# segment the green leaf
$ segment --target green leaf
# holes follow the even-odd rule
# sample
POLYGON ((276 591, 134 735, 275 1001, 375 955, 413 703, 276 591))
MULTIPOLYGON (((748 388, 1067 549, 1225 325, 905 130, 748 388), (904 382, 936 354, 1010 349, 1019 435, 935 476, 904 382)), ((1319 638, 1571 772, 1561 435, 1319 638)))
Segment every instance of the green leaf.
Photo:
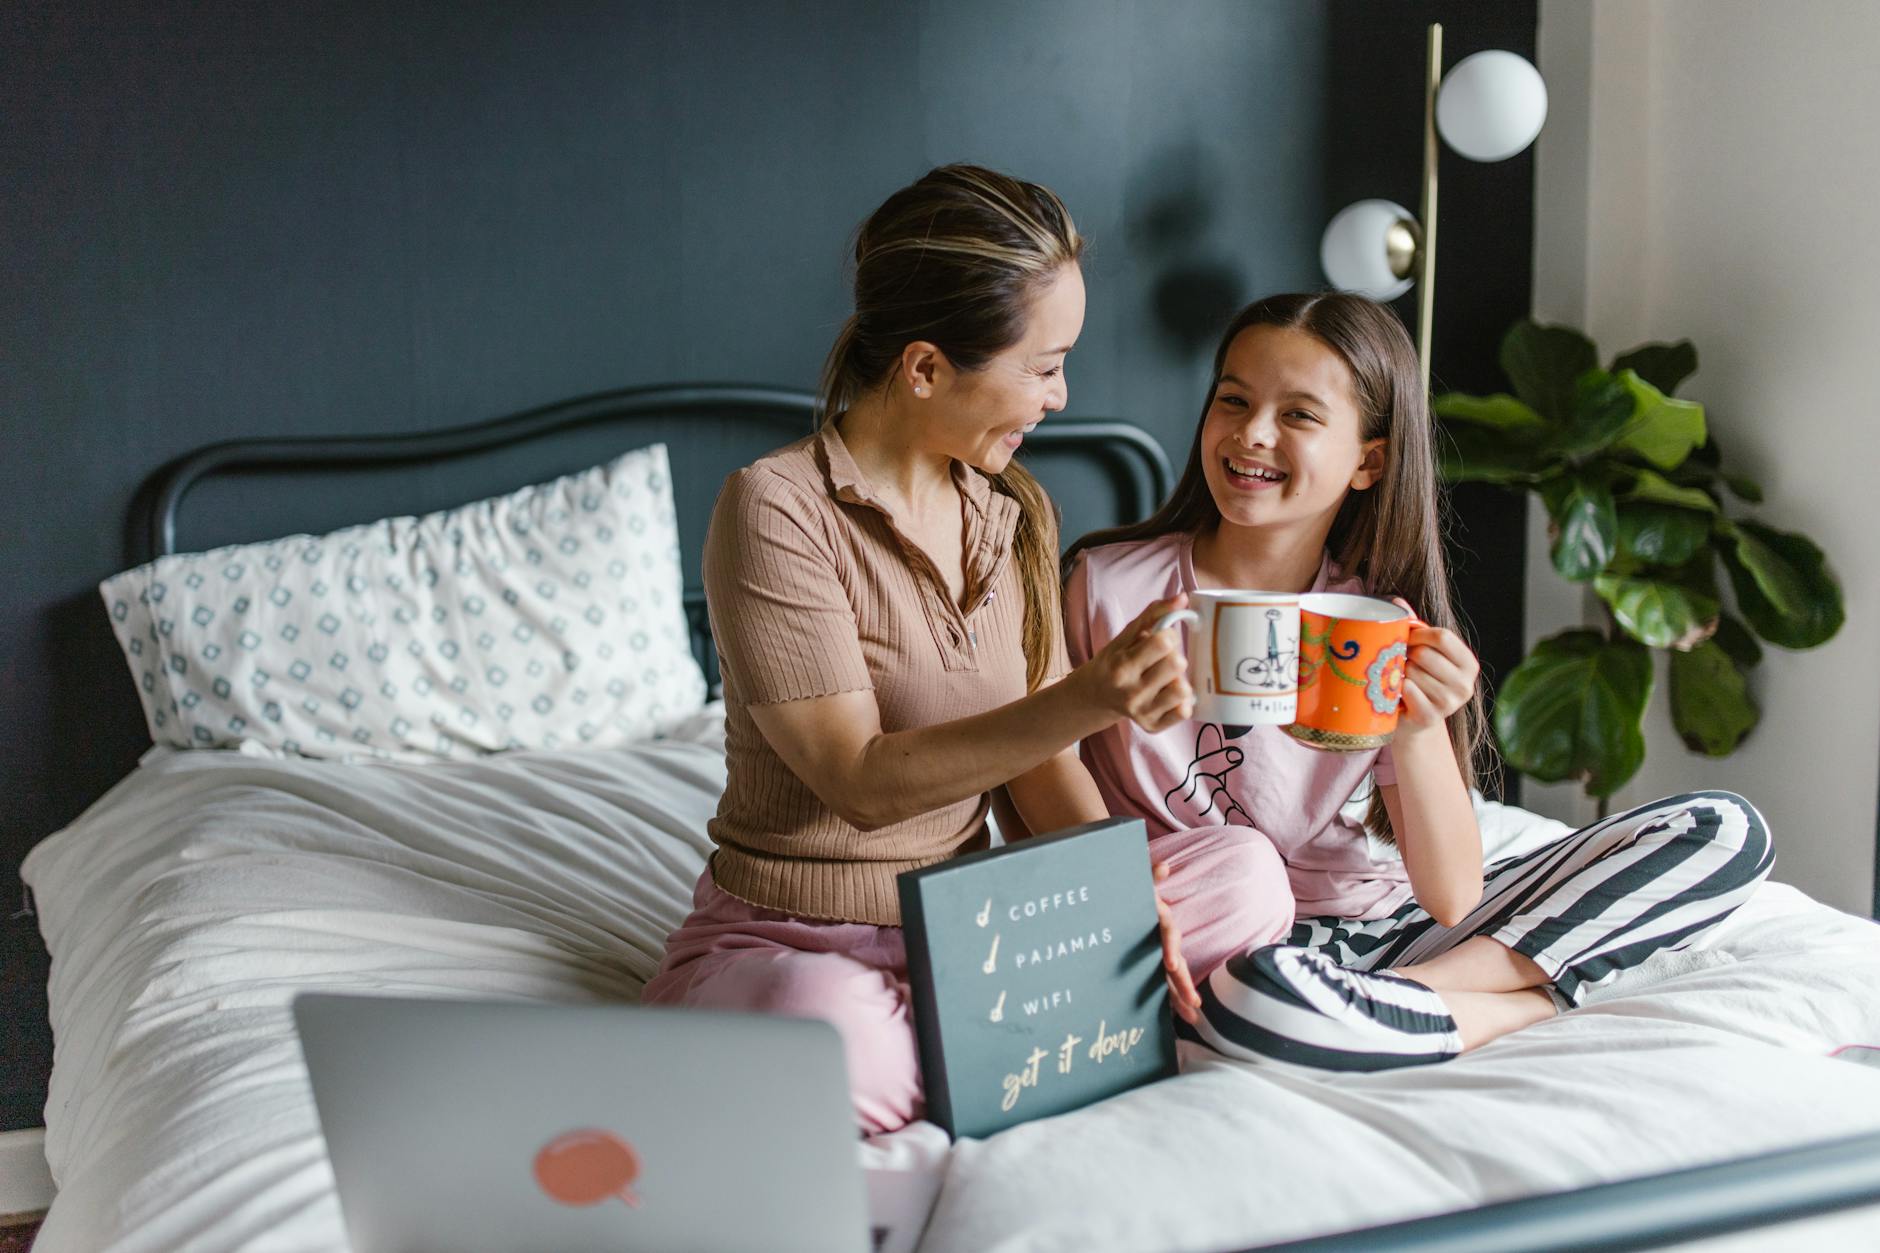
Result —
POLYGON ((1747 628, 1736 618, 1726 613, 1720 616, 1718 629, 1713 641, 1727 653, 1741 669, 1746 671, 1760 664, 1763 655, 1761 646, 1747 628))
POLYGON ((1721 593, 1716 575, 1716 559, 1713 545, 1707 545, 1689 561, 1676 569, 1660 573, 1659 577, 1676 584, 1711 600, 1721 602, 1721 593))
POLYGON ((1687 650, 1708 639, 1716 628, 1721 606, 1716 598, 1667 579, 1640 576, 1624 577, 1606 575, 1595 579, 1595 591, 1607 602, 1620 626, 1635 639, 1653 647, 1687 650))
POLYGON ((1666 479, 1675 485, 1702 489, 1714 499, 1720 499, 1711 487, 1718 479, 1718 472, 1712 467, 1702 464, 1694 452, 1686 461, 1676 468, 1665 472, 1666 479))
POLYGON ((1553 564, 1559 573, 1570 580, 1583 582, 1603 571, 1617 549, 1618 525, 1614 501, 1610 489, 1602 477, 1578 476, 1554 517, 1556 531, 1552 552, 1553 564))
POLYGON ((1746 476, 1738 475, 1723 475, 1723 481, 1732 493, 1740 499, 1753 504, 1761 504, 1764 500, 1764 492, 1756 481, 1746 476))
POLYGON ((1532 484, 1534 490, 1541 495, 1550 519, 1558 519, 1568 496, 1574 489, 1578 477, 1571 473, 1555 473, 1543 478, 1532 484))
POLYGON ((1682 565, 1707 543, 1711 530, 1711 518, 1688 509, 1654 503, 1627 500, 1618 505, 1618 542, 1621 551, 1643 563, 1672 566, 1682 565))
POLYGON ((1481 397, 1460 393, 1446 393, 1433 401, 1436 415, 1446 420, 1467 422, 1503 430, 1537 429, 1546 426, 1545 420, 1531 408, 1515 397, 1502 393, 1481 397))
POLYGON ((1560 423, 1568 422, 1573 410, 1576 384, 1582 374, 1597 367, 1597 354, 1593 343, 1575 329, 1555 326, 1544 327, 1527 320, 1513 326, 1502 341, 1499 360, 1518 398, 1544 418, 1560 423))
POLYGON ((1542 781, 1583 780, 1590 794, 1607 797, 1630 779, 1644 759, 1645 745, 1641 725, 1654 680, 1650 651, 1628 639, 1608 640, 1596 631, 1575 629, 1546 639, 1505 678, 1495 705, 1494 724, 1505 758, 1516 768, 1542 781))
POLYGON ((1632 422, 1637 401, 1621 381, 1595 368, 1580 377, 1575 386, 1571 412, 1554 440, 1554 446, 1564 455, 1577 458, 1608 448, 1632 422))
POLYGON ((1734 549, 1726 549, 1726 561, 1732 550, 1766 603, 1781 616, 1799 616, 1804 612, 1808 595, 1801 572, 1768 542, 1769 529, 1750 522, 1738 523, 1726 520, 1717 528, 1734 543, 1734 549))
POLYGON ((1627 466, 1627 471, 1635 476, 1632 486, 1625 495, 1626 499, 1672 505, 1713 514, 1717 512, 1717 502, 1706 492, 1694 487, 1681 486, 1650 470, 1627 466))
POLYGON ((1772 643, 1795 649, 1812 648, 1828 640, 1839 630, 1845 619, 1841 589, 1821 550, 1806 537, 1776 530, 1753 522, 1727 523, 1720 529, 1727 541, 1720 546, 1740 611, 1757 634, 1772 643))
POLYGON ((1439 442, 1442 475, 1447 483, 1482 482, 1507 485, 1531 482, 1549 470, 1557 460, 1544 448, 1485 427, 1462 424, 1444 424, 1439 442))
POLYGON ((1716 436, 1707 431, 1707 438, 1704 444, 1693 450, 1686 464, 1697 464, 1707 466, 1714 470, 1720 467, 1722 458, 1721 446, 1716 436))
POLYGON ((1673 344, 1646 344, 1620 356, 1611 365, 1613 375, 1629 369, 1665 395, 1669 395, 1698 368, 1697 353, 1691 341, 1683 340, 1673 344))
POLYGON ((1694 402, 1669 398, 1632 370, 1619 372, 1617 378, 1634 399, 1635 407, 1631 420, 1616 442, 1616 447, 1635 452, 1660 469, 1670 469, 1679 465, 1697 448, 1706 442, 1707 432, 1703 407, 1694 402))
POLYGON ((1672 653, 1669 665, 1669 691, 1672 722, 1686 745, 1693 751, 1717 758, 1733 752, 1759 720, 1759 711, 1749 693, 1744 674, 1728 651, 1715 642, 1705 642, 1691 651, 1672 653))

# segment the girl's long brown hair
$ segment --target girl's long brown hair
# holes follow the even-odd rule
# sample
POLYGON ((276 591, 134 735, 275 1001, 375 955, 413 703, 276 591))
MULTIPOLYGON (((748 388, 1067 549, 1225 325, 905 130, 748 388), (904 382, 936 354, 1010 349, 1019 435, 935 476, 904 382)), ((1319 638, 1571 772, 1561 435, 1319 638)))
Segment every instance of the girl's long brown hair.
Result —
MULTIPOLYGON (((1327 547, 1339 569, 1376 595, 1404 597, 1428 624, 1459 631, 1443 546, 1433 424, 1415 350, 1403 325, 1387 307, 1348 292, 1274 294, 1245 307, 1228 325, 1214 359, 1213 379, 1183 474, 1168 500, 1146 521, 1084 535, 1065 555, 1065 570, 1083 548, 1185 532, 1196 535, 1216 527, 1221 518, 1202 469, 1202 431, 1233 340, 1248 327, 1271 326, 1303 331, 1336 353, 1350 370, 1362 421, 1361 440, 1385 439, 1385 473, 1373 488, 1348 492, 1328 534, 1327 547)), ((1448 719, 1448 730, 1466 786, 1476 787, 1478 759, 1488 769, 1483 700, 1479 686, 1467 705, 1448 719)), ((1384 840, 1393 839, 1381 794, 1373 794, 1365 826, 1384 840)))
MULTIPOLYGON (((971 373, 1023 338, 1032 302, 1069 265, 1077 264, 1085 245, 1063 203, 1048 189, 979 167, 948 164, 889 197, 862 225, 855 241, 854 314, 847 320, 823 365, 817 409, 824 420, 833 420, 865 393, 887 387, 906 344, 922 339, 937 345, 955 367, 971 373)), ((1036 690, 1047 674, 1060 628, 1055 507, 1035 478, 1015 461, 989 479, 994 489, 1016 500, 1020 508, 1014 554, 1024 588, 1023 642, 1029 688, 1036 690)))

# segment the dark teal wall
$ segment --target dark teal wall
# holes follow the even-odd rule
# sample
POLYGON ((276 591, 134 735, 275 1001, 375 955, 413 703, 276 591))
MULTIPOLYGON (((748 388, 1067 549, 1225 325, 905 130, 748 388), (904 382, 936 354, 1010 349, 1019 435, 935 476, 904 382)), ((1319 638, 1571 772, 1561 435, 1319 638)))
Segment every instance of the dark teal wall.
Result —
MULTIPOLYGON (((234 437, 418 429, 463 423, 602 388, 661 381, 731 379, 810 385, 845 310, 842 266, 852 229, 885 194, 942 161, 978 160, 1054 186, 1090 237, 1088 324, 1070 369, 1071 413, 1132 417, 1184 456, 1215 326, 1255 294, 1318 284, 1317 234, 1347 194, 1328 120, 1335 97, 1370 89, 1333 60, 1367 49, 1368 7, 1285 0, 1127 0, 863 2, 140 5, 14 0, 0 14, 0 452, 0 786, 7 801, 0 833, 0 1128, 38 1124, 51 1048, 44 1017, 45 958, 31 918, 11 918, 19 858, 128 771, 147 740, 93 586, 134 559, 128 512, 137 487, 157 466, 203 443, 234 437)), ((1532 49, 1533 5, 1455 7, 1465 21, 1523 24, 1532 49)), ((1366 191, 1415 202, 1413 181, 1359 169, 1366 191)), ((1526 186, 1499 229, 1526 258, 1526 186)), ((1392 112, 1417 105, 1380 94, 1392 112)))

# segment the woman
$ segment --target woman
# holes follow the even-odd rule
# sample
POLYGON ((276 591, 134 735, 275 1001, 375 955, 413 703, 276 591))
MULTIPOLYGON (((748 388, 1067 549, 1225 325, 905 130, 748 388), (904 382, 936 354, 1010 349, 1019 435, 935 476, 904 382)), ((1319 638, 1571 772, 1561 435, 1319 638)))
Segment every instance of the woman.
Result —
MULTIPOLYGON (((704 554, 707 596, 726 689, 728 786, 710 830, 718 849, 643 1001, 823 1017, 843 1035, 857 1117, 865 1132, 889 1131, 919 1116, 921 1097, 896 890, 897 874, 987 846, 988 791, 1004 787, 1025 830, 1048 831, 1108 816, 1076 745, 1122 718, 1156 731, 1192 713, 1178 640, 1145 627, 1181 599, 1152 605, 1116 641, 1073 672, 1065 659, 1057 594, 1057 526, 1048 498, 1013 458, 1027 431, 1066 404, 1064 362, 1083 325, 1082 241, 1062 203, 1046 189, 971 166, 947 166, 890 196, 856 238, 855 309, 824 366, 822 429, 731 476, 718 500, 704 554)), ((1276 854, 1257 832, 1232 831, 1182 849, 1156 870, 1163 884, 1164 950, 1177 1012, 1191 1018, 1200 1002, 1188 970, 1199 976, 1291 920, 1291 900, 1276 854)))

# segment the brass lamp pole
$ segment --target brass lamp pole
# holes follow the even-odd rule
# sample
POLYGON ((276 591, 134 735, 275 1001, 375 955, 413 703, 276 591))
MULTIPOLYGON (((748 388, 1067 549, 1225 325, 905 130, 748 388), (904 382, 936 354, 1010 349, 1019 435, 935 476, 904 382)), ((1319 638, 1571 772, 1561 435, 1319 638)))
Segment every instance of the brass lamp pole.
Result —
POLYGON ((1437 93, 1441 85, 1442 49, 1442 25, 1433 22, 1427 30, 1427 61, 1422 189, 1419 215, 1422 237, 1416 276, 1419 293, 1418 328, 1418 349, 1423 389, 1426 394, 1430 388, 1437 229, 1438 153, 1436 114, 1437 93))

